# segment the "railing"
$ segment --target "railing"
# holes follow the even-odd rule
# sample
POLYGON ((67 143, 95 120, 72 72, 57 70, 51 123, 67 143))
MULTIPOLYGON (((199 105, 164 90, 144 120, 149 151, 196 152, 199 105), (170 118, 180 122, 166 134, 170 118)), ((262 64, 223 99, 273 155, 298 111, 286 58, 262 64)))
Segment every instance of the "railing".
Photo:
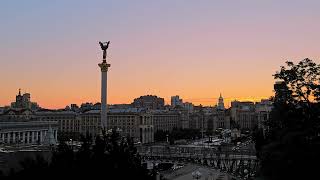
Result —
POLYGON ((241 179, 246 179, 255 177, 256 172, 259 167, 259 162, 256 156, 254 151, 239 151, 241 152, 233 151, 220 151, 210 148, 205 148, 183 147, 184 148, 173 146, 154 146, 144 147, 142 146, 137 149, 142 158, 142 162, 150 162, 150 161, 154 163, 158 162, 181 162, 194 163, 213 168, 219 169, 224 172, 226 172, 241 179))
POLYGON ((245 151, 247 150, 235 151, 228 150, 220 151, 212 148, 196 147, 189 147, 167 146, 153 146, 145 147, 141 146, 137 148, 140 155, 143 156, 153 156, 166 157, 197 158, 221 158, 242 159, 250 159, 257 160, 255 151, 245 151))

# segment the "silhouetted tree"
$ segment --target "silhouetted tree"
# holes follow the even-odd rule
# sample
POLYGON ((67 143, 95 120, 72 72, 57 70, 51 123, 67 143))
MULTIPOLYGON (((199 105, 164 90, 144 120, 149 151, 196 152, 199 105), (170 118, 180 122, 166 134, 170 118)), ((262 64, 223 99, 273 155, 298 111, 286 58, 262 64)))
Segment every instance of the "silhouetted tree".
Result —
MULTIPOLYGON (((270 115, 270 119, 266 124, 267 130, 264 145, 257 149, 259 151, 261 163, 261 175, 270 179, 308 179, 309 177, 318 176, 318 169, 315 165, 319 163, 320 157, 320 114, 319 110, 320 92, 320 66, 309 59, 305 59, 296 64, 290 62, 286 62, 286 66, 282 66, 280 71, 274 75, 275 79, 280 81, 275 86, 274 107, 270 115)), ((258 131, 257 138, 261 135, 258 131)))
POLYGON ((256 126, 253 131, 252 133, 252 137, 255 144, 255 148, 257 152, 257 157, 260 157, 260 154, 259 154, 262 148, 262 147, 265 143, 265 138, 263 133, 263 129, 262 128, 258 128, 258 126, 256 126))

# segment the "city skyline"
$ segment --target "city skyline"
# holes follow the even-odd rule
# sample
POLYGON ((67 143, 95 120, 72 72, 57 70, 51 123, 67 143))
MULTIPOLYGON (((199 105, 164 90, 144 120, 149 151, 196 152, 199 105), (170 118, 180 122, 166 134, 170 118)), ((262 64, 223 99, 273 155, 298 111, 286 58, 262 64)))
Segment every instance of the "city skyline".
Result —
MULTIPOLYGON (((206 106, 213 107, 218 105, 218 101, 220 97, 216 98, 210 98, 190 99, 181 99, 183 103, 191 103, 194 105, 201 105, 206 106), (205 102, 207 103, 193 103, 196 102, 201 102, 205 102)), ((226 97, 226 98, 222 96, 224 103, 224 105, 228 108, 232 107, 231 106, 231 102, 236 101, 245 102, 249 101, 250 102, 259 102, 262 100, 266 100, 271 98, 269 97, 249 98, 234 98, 226 97)), ((93 104, 100 103, 100 101, 91 102, 87 101, 84 102, 76 103, 74 103, 70 102, 70 103, 63 105, 65 106, 55 108, 51 108, 52 109, 62 109, 73 104, 75 104, 79 106, 79 108, 81 104, 91 103, 93 104)), ((19 87, 18 93, 14 96, 19 95, 27 94, 30 96, 31 94, 31 99, 29 100, 33 100, 32 96, 34 96, 29 92, 23 91, 19 87)), ((129 102, 127 103, 119 103, 111 104, 113 103, 108 103, 108 105, 127 104, 132 104, 136 98, 140 98, 136 97, 129 102)), ((172 99, 165 99, 164 97, 164 105, 171 105, 172 107, 172 99)), ((15 102, 14 98, 9 104, 3 105, 3 107, 10 107, 15 102)), ((148 94, 146 95, 141 95, 140 97, 145 96, 158 96, 156 97, 162 98, 162 97, 155 95, 148 94)), ((44 108, 50 108, 50 107, 39 106, 39 107, 44 108)), ((36 103, 38 102, 33 102, 36 103)))
POLYGON ((298 2, 290 2, 290 7, 286 6, 287 2, 270 1, 264 2, 243 1, 234 3, 207 1, 203 3, 189 2, 149 2, 145 1, 124 3, 108 1, 102 2, 63 1, 49 2, 28 1, 24 2, 1 2, 0 17, 3 27, 0 31, 0 36, 4 43, 0 44, 0 50, 2 86, 1 91, 0 106, 10 105, 19 88, 32 94, 32 100, 47 108, 62 108, 71 103, 99 102, 100 96, 99 71, 96 66, 101 60, 101 52, 97 43, 104 39, 113 41, 108 54, 108 61, 113 64, 109 73, 108 96, 108 104, 131 103, 133 99, 142 95, 150 94, 165 98, 165 103, 169 102, 171 96, 178 95, 184 100, 196 104, 215 105, 221 91, 228 107, 231 100, 259 100, 273 95, 273 73, 288 60, 298 61, 308 57, 319 63, 320 55, 316 46, 320 39, 319 31, 320 27, 316 22, 320 20, 317 8, 320 4, 316 1, 298 2))

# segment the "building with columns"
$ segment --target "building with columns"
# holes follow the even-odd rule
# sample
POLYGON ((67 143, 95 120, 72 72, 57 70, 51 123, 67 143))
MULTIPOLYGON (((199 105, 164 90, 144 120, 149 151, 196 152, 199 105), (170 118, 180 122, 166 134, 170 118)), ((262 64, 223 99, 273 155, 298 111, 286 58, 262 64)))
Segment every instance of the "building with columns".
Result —
POLYGON ((16 119, 10 119, 10 121, 1 119, 0 122, 0 140, 1 144, 8 145, 26 145, 35 144, 39 145, 43 144, 47 144, 46 140, 50 137, 54 137, 55 142, 57 142, 57 124, 56 122, 48 121, 41 121, 30 119, 29 120, 18 118, 14 118, 16 119), (50 131, 52 134, 47 133, 50 131))
POLYGON ((34 111, 27 109, 16 108, 14 109, 6 109, 0 116, 0 143, 7 145, 22 145, 37 144, 39 145, 51 143, 55 144, 57 141, 58 129, 58 125, 57 121, 48 121, 39 119, 34 111), (49 143, 45 141, 49 139, 49 143), (48 135, 48 132, 53 133, 48 135))

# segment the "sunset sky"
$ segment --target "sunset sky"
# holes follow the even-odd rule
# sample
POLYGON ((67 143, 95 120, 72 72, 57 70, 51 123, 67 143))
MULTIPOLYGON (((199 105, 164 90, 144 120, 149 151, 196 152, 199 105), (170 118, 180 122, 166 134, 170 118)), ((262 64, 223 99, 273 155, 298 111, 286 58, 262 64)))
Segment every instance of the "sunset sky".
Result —
POLYGON ((62 108, 71 103, 94 102, 100 101, 100 70, 97 64, 102 60, 102 52, 97 41, 111 41, 108 51, 108 60, 111 65, 108 74, 108 103, 130 103, 133 99, 142 95, 150 94, 162 97, 169 103, 171 95, 179 95, 185 100, 195 104, 214 105, 221 91, 228 105, 231 100, 260 99, 273 95, 273 75, 287 59, 296 62, 307 57, 320 64, 320 1, 270 0, 261 1, 253 0, 230 1, 206 0, 154 0, 101 1, 59 0, 50 1, 36 0, 21 1, 15 0, 2 0, 0 6, 0 106, 8 105, 14 100, 19 88, 24 92, 29 92, 33 101, 46 108, 62 108))

